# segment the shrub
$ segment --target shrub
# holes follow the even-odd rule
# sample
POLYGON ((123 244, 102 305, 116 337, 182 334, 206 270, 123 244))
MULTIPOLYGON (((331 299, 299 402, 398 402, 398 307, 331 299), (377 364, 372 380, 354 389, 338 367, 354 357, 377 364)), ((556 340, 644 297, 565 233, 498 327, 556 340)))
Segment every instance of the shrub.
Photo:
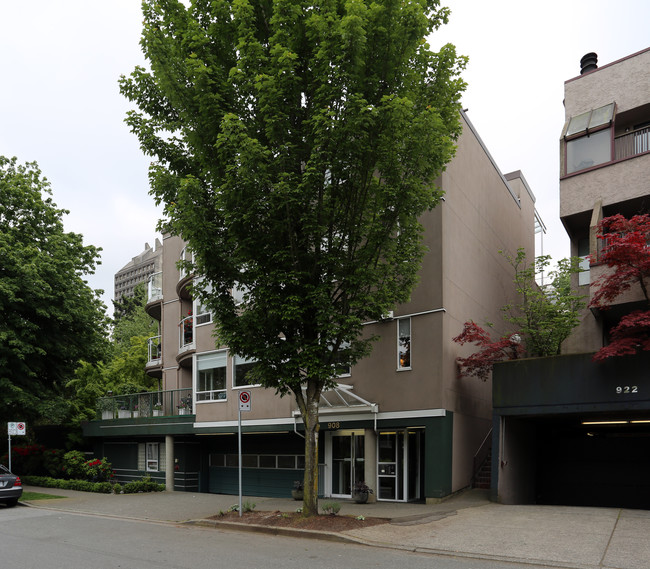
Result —
POLYGON ((113 485, 109 482, 101 482, 97 483, 81 480, 68 480, 39 476, 26 476, 22 478, 24 484, 42 487, 57 488, 88 492, 105 493, 113 493, 113 485))
POLYGON ((79 451, 69 451, 64 455, 65 467, 65 473, 67 478, 82 480, 93 482, 106 482, 111 480, 114 476, 111 465, 106 458, 86 460, 85 455, 79 451))
POLYGON ((327 502, 329 503, 324 503, 320 506, 324 514, 335 515, 339 512, 341 507, 339 503, 335 502, 327 502))
POLYGON ((153 481, 150 476, 146 476, 141 480, 137 481, 133 481, 125 484, 122 488, 123 493, 128 494, 128 493, 151 492, 155 492, 164 491, 166 487, 164 484, 160 484, 153 481))

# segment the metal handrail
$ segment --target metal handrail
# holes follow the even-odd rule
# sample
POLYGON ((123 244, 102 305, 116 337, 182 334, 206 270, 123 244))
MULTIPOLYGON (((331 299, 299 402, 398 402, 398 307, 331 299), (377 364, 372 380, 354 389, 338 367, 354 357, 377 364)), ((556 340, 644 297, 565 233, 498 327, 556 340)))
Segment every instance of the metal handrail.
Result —
POLYGON ((120 395, 106 395, 97 399, 97 419, 124 419, 143 418, 159 416, 174 416, 192 414, 194 406, 192 388, 187 388, 157 391, 120 395))

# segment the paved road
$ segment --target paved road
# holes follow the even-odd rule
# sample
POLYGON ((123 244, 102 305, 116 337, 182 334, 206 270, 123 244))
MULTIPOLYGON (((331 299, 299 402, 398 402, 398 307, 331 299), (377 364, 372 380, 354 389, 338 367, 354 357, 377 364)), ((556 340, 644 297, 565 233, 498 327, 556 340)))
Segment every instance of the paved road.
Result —
POLYGON ((12 509, 0 508, 0 563, 2 567, 22 569, 168 569, 234 569, 238 568, 253 569, 348 569, 392 568, 427 569, 530 569, 530 565, 443 556, 435 556, 396 550, 297 538, 260 535, 182 525, 167 522, 141 521, 37 508, 16 507, 12 509))
MULTIPOLYGON (((470 491, 437 505, 409 504, 384 502, 364 505, 342 502, 341 514, 383 517, 391 518, 393 523, 347 532, 347 537, 375 547, 379 551, 392 549, 456 557, 460 556, 485 560, 524 562, 538 565, 587 569, 650 569, 650 511, 609 508, 590 508, 543 506, 507 506, 489 502, 484 491, 470 491)), ((190 520, 199 520, 225 510, 238 499, 232 496, 173 492, 114 496, 52 489, 28 488, 32 490, 63 495, 66 499, 32 502, 35 507, 132 519, 181 523, 190 520)), ((296 502, 286 499, 244 497, 257 504, 256 510, 295 511, 296 502)), ((244 538, 250 543, 257 543, 258 536, 248 535, 244 538)))

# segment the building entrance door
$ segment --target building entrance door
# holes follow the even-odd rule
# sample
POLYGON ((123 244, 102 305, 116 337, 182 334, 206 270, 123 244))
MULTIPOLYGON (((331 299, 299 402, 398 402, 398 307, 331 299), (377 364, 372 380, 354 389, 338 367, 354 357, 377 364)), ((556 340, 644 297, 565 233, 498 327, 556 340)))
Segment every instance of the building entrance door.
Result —
POLYGON ((377 470, 378 476, 378 500, 403 501, 420 499, 421 445, 422 432, 418 430, 410 431, 400 430, 388 432, 380 432, 378 436, 378 450, 377 454, 378 460, 377 470))
POLYGON ((364 481, 364 438, 363 431, 336 431, 331 434, 330 444, 331 454, 331 497, 351 497, 353 482, 364 481))

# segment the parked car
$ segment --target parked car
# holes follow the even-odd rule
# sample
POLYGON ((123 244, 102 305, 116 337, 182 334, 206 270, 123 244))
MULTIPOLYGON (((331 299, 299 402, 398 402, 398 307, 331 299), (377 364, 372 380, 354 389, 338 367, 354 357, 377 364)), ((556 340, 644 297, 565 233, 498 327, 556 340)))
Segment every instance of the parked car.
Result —
POLYGON ((8 507, 12 507, 16 505, 23 492, 22 483, 20 477, 10 472, 4 465, 0 464, 0 503, 4 503, 8 507))

